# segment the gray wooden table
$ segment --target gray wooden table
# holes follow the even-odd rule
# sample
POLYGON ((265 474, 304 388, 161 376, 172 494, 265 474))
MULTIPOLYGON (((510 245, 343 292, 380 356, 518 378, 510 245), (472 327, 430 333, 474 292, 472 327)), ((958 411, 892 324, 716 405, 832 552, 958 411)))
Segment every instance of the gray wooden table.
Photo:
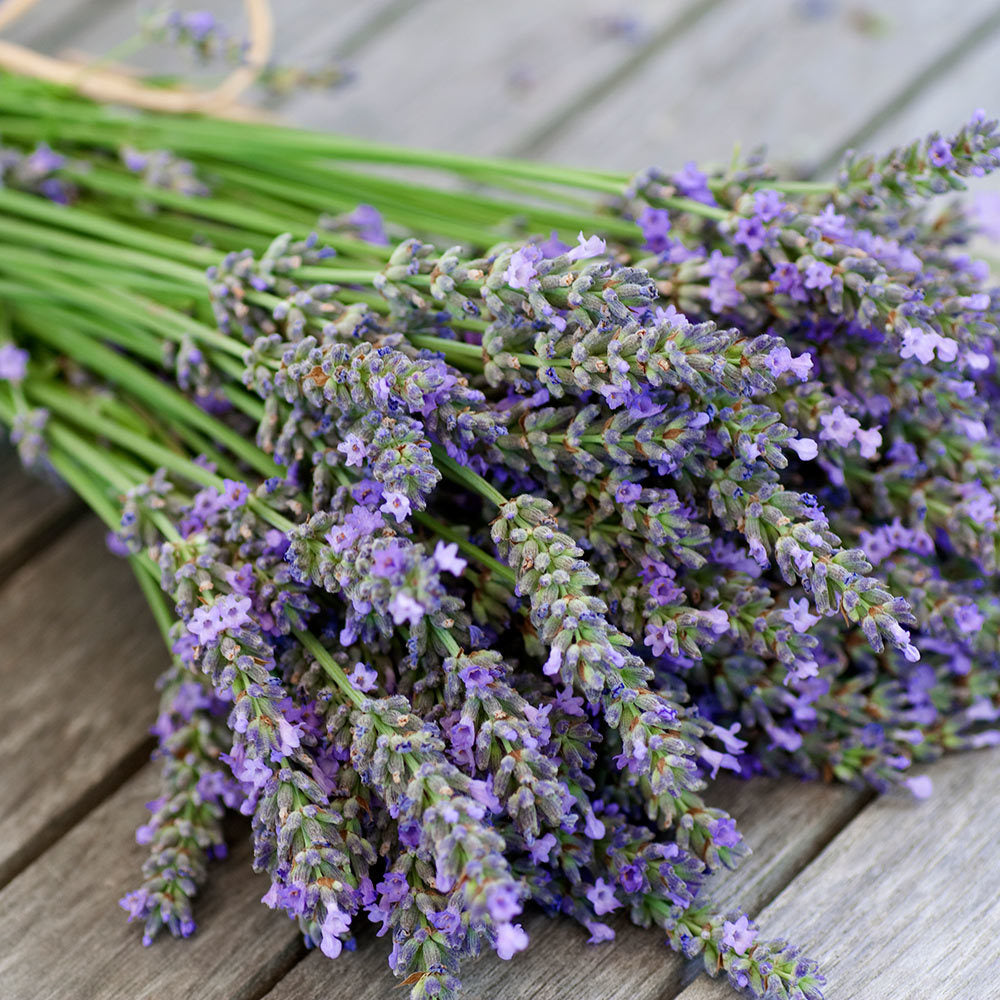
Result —
MULTIPOLYGON (((1000 6, 993 0, 870 0, 630 0, 508 0, 494 5, 457 0, 277 0, 280 59, 304 67, 334 61, 356 73, 354 84, 332 93, 298 95, 279 110, 293 121, 376 138, 470 152, 511 153, 624 170, 727 157, 735 144, 769 143, 774 159, 802 173, 823 173, 848 146, 879 146, 933 129, 956 127, 978 105, 1000 112, 1000 6)), ((173 1000, 362 1000, 398 996, 381 941, 368 940, 333 964, 317 953, 306 954, 290 921, 258 904, 267 885, 250 874, 245 831, 236 823, 231 858, 219 865, 198 909, 200 931, 187 943, 166 939, 142 950, 137 929, 127 926, 115 900, 135 883, 143 855, 132 834, 157 786, 148 731, 156 704, 150 686, 166 660, 155 629, 126 568, 103 550, 102 531, 71 499, 20 474, 9 455, 0 455, 0 680, 5 710, 0 735, 0 1000, 173 1000)), ((830 999, 1000 998, 1000 794, 1000 751, 985 751, 931 767, 936 793, 927 804, 825 786, 763 780, 720 784, 716 799, 739 816, 756 853, 717 893, 750 908, 769 936, 788 936, 823 964, 830 999)), ((575 925, 536 918, 529 927, 533 944, 511 964, 484 958, 467 971, 468 995, 485 1000, 655 1000, 725 998, 729 989, 696 976, 655 934, 619 926, 615 942, 591 948, 575 925)), ((43 0, 10 34, 45 50, 103 51, 135 30, 134 0, 43 0)), ((223 13, 239 4, 202 3, 223 13)))

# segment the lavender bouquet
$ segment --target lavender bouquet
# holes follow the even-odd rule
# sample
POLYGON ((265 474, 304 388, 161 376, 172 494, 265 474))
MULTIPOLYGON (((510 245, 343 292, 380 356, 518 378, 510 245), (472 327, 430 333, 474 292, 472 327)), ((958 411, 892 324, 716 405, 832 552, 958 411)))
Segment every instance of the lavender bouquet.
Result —
POLYGON ((763 939, 746 913, 718 911, 704 890, 706 877, 748 853, 735 820, 701 797, 719 771, 785 773, 928 795, 928 779, 906 777, 913 762, 999 741, 997 320, 1000 298, 983 264, 963 252, 976 227, 958 203, 926 204, 1000 165, 998 124, 979 115, 949 139, 937 134, 880 158, 849 156, 832 184, 783 181, 756 159, 717 172, 649 170, 635 176, 405 150, 266 125, 117 112, 31 80, 0 78, 0 295, 0 414, 26 465, 61 478, 109 525, 109 546, 130 561, 172 654, 155 729, 164 785, 137 837, 151 848, 140 885, 121 902, 150 943, 160 930, 192 934, 194 900, 223 844, 221 821, 226 808, 251 818, 255 868, 271 875, 264 903, 298 921, 307 943, 335 959, 367 920, 391 938, 390 965, 416 998, 459 996, 460 963, 488 948, 508 960, 528 943, 518 918, 527 902, 578 919, 595 943, 614 935, 602 917, 621 909, 751 997, 820 998, 823 976, 793 946, 763 939))

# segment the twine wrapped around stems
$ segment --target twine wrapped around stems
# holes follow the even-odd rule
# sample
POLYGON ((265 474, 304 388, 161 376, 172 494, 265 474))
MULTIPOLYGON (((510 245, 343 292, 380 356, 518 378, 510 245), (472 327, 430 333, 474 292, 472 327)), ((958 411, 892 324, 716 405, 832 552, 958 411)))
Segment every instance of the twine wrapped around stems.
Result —
MULTIPOLYGON (((244 0, 250 42, 244 63, 231 72, 218 86, 208 90, 150 87, 118 70, 78 65, 66 60, 45 55, 0 38, 0 68, 71 88, 98 102, 125 104, 149 110, 174 113, 202 113, 237 119, 259 117, 259 113, 238 103, 240 97, 255 80, 270 58, 273 46, 273 17, 269 0, 244 0)), ((0 31, 4 30, 36 4, 39 0, 4 0, 0 5, 0 31)))

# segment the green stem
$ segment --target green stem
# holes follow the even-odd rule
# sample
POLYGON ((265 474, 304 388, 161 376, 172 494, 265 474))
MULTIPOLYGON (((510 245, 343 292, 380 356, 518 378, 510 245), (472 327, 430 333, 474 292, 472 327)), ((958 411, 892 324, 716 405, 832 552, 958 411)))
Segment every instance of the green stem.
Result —
MULTIPOLYGON (((108 454, 102 451, 60 424, 53 422, 47 429, 48 436, 54 441, 62 439, 67 441, 70 453, 86 458, 88 467, 98 470, 105 479, 123 493, 142 480, 129 476, 111 462, 108 454)), ((173 524, 161 511, 151 510, 148 516, 166 540, 176 543, 184 540, 173 524)))
POLYGON ((174 620, 158 581, 158 577, 154 570, 150 572, 151 565, 135 556, 130 556, 129 561, 137 581, 144 595, 163 638, 169 649, 171 645, 170 630, 174 620))
POLYGON ((89 213, 79 208, 67 208, 53 204, 45 199, 6 188, 0 188, 0 208, 9 213, 44 223, 58 230, 69 229, 115 244, 150 253, 157 259, 164 258, 204 267, 217 263, 219 255, 217 251, 161 236, 152 231, 122 224, 103 216, 89 213))
POLYGON ((229 224, 242 229, 249 229, 272 236, 289 228, 289 218, 275 216, 262 212, 251 205, 238 204, 204 196, 190 195, 164 188, 153 186, 137 178, 91 165, 87 170, 64 169, 61 173, 78 185, 101 194, 145 201, 198 217, 229 224))
MULTIPOLYGON (((45 435, 52 443, 65 448, 67 453, 85 461, 86 467, 96 472, 114 489, 122 494, 137 484, 132 477, 116 466, 108 454, 95 447, 67 426, 57 421, 51 421, 45 430, 45 435)), ((120 526, 120 517, 116 517, 113 524, 116 529, 120 526)))
POLYGON ((105 347, 84 334, 65 326, 54 329, 35 322, 32 326, 38 336, 56 348, 67 352, 81 364, 121 385, 134 395, 170 414, 225 446, 233 454, 267 478, 281 474, 281 469, 271 458, 241 435, 194 404, 182 394, 120 354, 105 347))
POLYGON ((225 477, 234 480, 242 480, 246 473, 238 467, 236 463, 216 448, 205 436, 181 421, 174 426, 173 430, 180 439, 191 449, 193 454, 202 456, 214 465, 217 471, 225 477))
POLYGON ((352 684, 343 670, 317 638, 307 631, 293 628, 292 632, 306 649, 315 659, 336 684, 343 694, 347 696, 357 707, 361 707, 366 699, 352 684))
POLYGON ((375 195, 362 183, 351 184, 334 176, 329 177, 326 189, 317 189, 301 181, 301 170, 288 170, 285 177, 271 178, 256 169, 252 171, 217 166, 216 169, 225 172, 245 186, 276 196, 319 213, 334 211, 345 212, 356 206, 359 201, 375 201, 391 222, 424 232, 430 232, 477 245, 482 245, 496 240, 496 232, 486 233, 475 225, 470 226, 442 211, 440 206, 435 210, 424 209, 403 189, 394 197, 387 195, 375 195), (350 193, 348 200, 336 200, 331 191, 350 193))
POLYGON ((467 467, 461 465, 454 460, 438 445, 431 445, 431 451, 435 461, 439 468, 449 479, 458 484, 466 487, 499 507, 507 503, 507 498, 496 489, 482 477, 467 467))
POLYGON ((406 334, 407 341, 414 346, 439 352, 451 363, 458 367, 469 367, 478 372, 482 372, 484 368, 482 347, 464 342, 429 335, 415 334, 406 334))
POLYGON ((771 188, 790 194, 811 195, 809 194, 829 195, 836 189, 837 185, 833 183, 814 181, 780 181, 773 181, 761 182, 755 186, 771 188))
POLYGON ((105 524, 111 531, 117 531, 120 527, 120 515, 98 486, 74 458, 60 449, 50 447, 48 458, 59 475, 105 524))
POLYGON ((699 202, 692 199, 676 196, 658 196, 654 200, 657 205, 718 221, 728 220, 732 215, 731 211, 699 202))
MULTIPOLYGON (((76 257, 94 266, 96 262, 104 262, 109 265, 117 264, 140 269, 159 277, 168 276, 184 283, 192 289, 204 292, 206 283, 203 271, 177 262, 157 254, 118 245, 102 240, 76 235, 48 226, 0 216, 0 233, 18 248, 39 246, 63 252, 72 257, 76 257)), ((36 254, 30 259, 37 262, 40 256, 36 254)), ((0 188, 0 196, 5 192, 0 188)))
MULTIPOLYGON (((225 486, 221 478, 170 449, 142 435, 129 430, 92 412, 70 393, 55 386, 35 381, 26 383, 28 395, 56 412, 101 436, 105 437, 156 466, 161 466, 190 481, 221 491, 225 486)), ((293 523, 257 497, 252 496, 247 501, 248 507, 269 524, 286 533, 296 527, 293 523)))
POLYGON ((62 414, 67 420, 113 442, 155 466, 161 466, 195 483, 222 490, 223 486, 221 478, 164 446, 99 415, 86 406, 84 400, 72 393, 55 385, 37 381, 29 380, 24 383, 26 395, 53 411, 62 414))
POLYGON ((432 632, 436 635, 450 655, 454 656, 460 653, 460 648, 450 630, 441 627, 432 623, 430 627, 432 632))
MULTIPOLYGON (((35 272, 30 279, 61 295, 69 305, 77 308, 82 304, 92 307, 97 315, 110 312, 128 322, 153 331, 161 337, 178 342, 190 338, 203 346, 214 348, 242 360, 247 348, 226 335, 159 302, 122 290, 112 296, 100 291, 81 286, 80 282, 73 282, 54 272, 47 273, 35 272)), ((16 261, 9 259, 9 266, 16 271, 16 261)), ((53 260, 53 267, 58 267, 59 261, 53 260)), ((0 254, 0 264, 6 259, 0 254)))
POLYGON ((39 119, 65 140, 90 143, 115 152, 124 141, 145 148, 165 146, 173 151, 236 154, 282 153, 343 161, 424 167, 476 178, 488 172, 616 195, 628 180, 627 175, 500 158, 477 157, 460 154, 407 149, 335 135, 258 122, 244 123, 223 120, 142 113, 127 118, 98 105, 43 93, 31 93, 14 86, 0 89, 0 103, 11 115, 0 123, 0 133, 37 136, 39 119))

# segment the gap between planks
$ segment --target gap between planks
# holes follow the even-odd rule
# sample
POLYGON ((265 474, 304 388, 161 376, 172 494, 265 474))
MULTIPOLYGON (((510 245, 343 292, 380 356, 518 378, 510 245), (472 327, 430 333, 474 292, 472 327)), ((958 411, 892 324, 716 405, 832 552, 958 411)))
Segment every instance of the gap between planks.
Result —
MULTIPOLYGON (((767 936, 785 935, 819 963, 829 982, 824 995, 835 1000, 912 1000, 916 997, 932 997, 936 1000, 984 1000, 1000 996, 1000 950, 997 946, 997 897, 1000 892, 1000 844, 995 833, 1000 823, 1000 748, 953 755, 920 772, 932 774, 935 794, 926 802, 913 802, 900 795, 883 796, 863 811, 759 916, 767 936)), ((734 993, 726 984, 703 977, 683 992, 678 1000, 733 1000, 734 993)))
POLYGON ((197 918, 202 926, 189 941, 176 939, 164 932, 151 948, 141 947, 142 927, 128 924, 117 900, 141 882, 140 868, 148 849, 135 843, 136 818, 143 815, 143 803, 159 793, 158 767, 149 763, 0 892, 0 992, 5 1000, 64 1000, 68 997, 107 1000, 158 1000, 187 997, 203 1000, 256 1000, 298 960, 304 949, 296 924, 260 904, 268 879, 250 874, 250 849, 244 821, 227 860, 212 863, 212 879, 197 900, 197 918))
POLYGON ((14 574, 0 588, 0 660, 5 696, 5 726, 0 729, 0 885, 45 851, 147 760, 152 744, 148 731, 155 714, 154 679, 168 659, 128 566, 106 553, 101 526, 89 518, 73 527, 14 574))
POLYGON ((652 163, 671 169, 688 160, 727 163, 738 140, 749 150, 766 143, 772 158, 784 164, 811 165, 828 157, 895 95, 905 91, 920 74, 957 46, 996 12, 997 0, 970 0, 960 5, 902 0, 882 0, 864 11, 848 3, 807 4, 791 1, 773 5, 765 18, 754 0, 732 0, 694 25, 681 45, 672 47, 576 118, 570 135, 555 135, 544 147, 545 159, 633 172, 652 163))
MULTIPOLYGON (((861 125, 846 137, 830 152, 804 173, 808 177, 824 176, 832 172, 844 155, 869 143, 884 128, 890 124, 918 101, 935 84, 960 67, 961 63, 997 36, 1000 31, 1000 6, 998 6, 920 70, 893 96, 861 125)), ((971 115, 972 107, 965 110, 971 115)))
POLYGON ((649 38, 659 35, 663 27, 706 5, 707 0, 634 0, 624 12, 602 0, 510 0, 490 8, 457 0, 429 0, 408 10, 393 29, 370 40, 354 66, 358 74, 353 84, 329 95, 301 94, 283 108, 287 115, 300 124, 405 144, 499 155, 587 88, 592 80, 623 72, 637 53, 650 50, 649 38))
POLYGON ((616 66, 588 85, 583 86, 579 93, 550 114, 549 118, 512 144, 507 155, 515 157, 530 157, 537 154, 555 139, 571 132, 575 121, 596 101, 613 98, 616 91, 641 72, 643 68, 671 47, 682 42, 692 29, 708 15, 729 0, 700 0, 682 10, 616 66))
POLYGON ((16 454, 5 446, 0 445, 0 524, 5 525, 0 537, 0 584, 59 538, 83 513, 83 505, 63 488, 48 484, 25 473, 21 468, 16 454))

